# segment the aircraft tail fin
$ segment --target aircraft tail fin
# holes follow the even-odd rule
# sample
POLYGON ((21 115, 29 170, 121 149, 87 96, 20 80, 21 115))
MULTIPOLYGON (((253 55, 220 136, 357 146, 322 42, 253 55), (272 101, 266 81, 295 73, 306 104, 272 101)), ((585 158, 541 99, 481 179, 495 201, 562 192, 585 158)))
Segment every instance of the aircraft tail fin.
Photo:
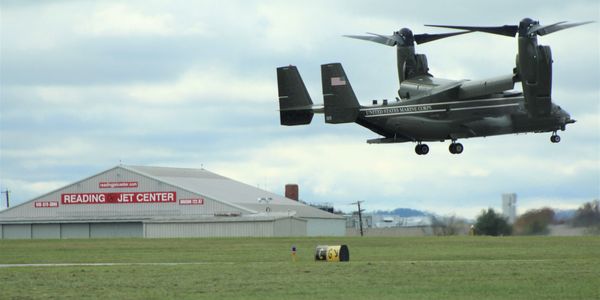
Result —
POLYGON ((360 105, 340 62, 330 64, 325 64, 321 66, 322 84, 324 104, 325 123, 346 123, 355 122, 359 114, 360 105))
POLYGON ((289 126, 310 124, 314 115, 313 108, 313 103, 296 66, 277 67, 278 92, 279 96, 280 119, 281 125, 287 125, 289 126))

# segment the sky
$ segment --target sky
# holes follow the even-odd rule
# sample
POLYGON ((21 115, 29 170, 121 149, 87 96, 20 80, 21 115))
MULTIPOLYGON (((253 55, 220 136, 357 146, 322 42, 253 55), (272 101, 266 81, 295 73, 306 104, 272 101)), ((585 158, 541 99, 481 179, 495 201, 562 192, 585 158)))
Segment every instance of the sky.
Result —
MULTIPOLYGON (((329 203, 346 212, 356 209, 351 203, 361 200, 368 211, 405 207, 474 219, 484 208, 501 209, 501 193, 518 193, 518 213, 547 206, 567 210, 600 197, 600 3, 596 1, 360 1, 356 0, 304 1, 0 1, 0 190, 9 190, 12 206, 120 164, 201 168, 283 195, 285 183, 299 183, 301 200, 313 203, 329 203), (309 126, 280 127, 277 97, 276 67, 296 64, 315 103, 321 102, 320 64, 341 62, 362 105, 368 105, 372 99, 395 99, 398 87, 394 48, 341 36, 369 32, 388 34, 405 26, 417 33, 442 33, 443 29, 426 27, 422 24, 491 25, 516 24, 526 16, 547 24, 562 21, 593 21, 597 22, 538 38, 539 43, 553 47, 553 101, 569 112, 578 122, 567 127, 560 144, 550 144, 549 133, 498 136, 460 140, 466 149, 462 155, 450 155, 447 143, 430 143, 430 155, 417 156, 412 143, 369 145, 365 140, 379 136, 355 124, 325 124, 322 115, 316 115, 309 126)), ((417 46, 417 53, 426 53, 433 76, 451 79, 479 79, 510 74, 515 64, 517 39, 473 33, 417 46)))

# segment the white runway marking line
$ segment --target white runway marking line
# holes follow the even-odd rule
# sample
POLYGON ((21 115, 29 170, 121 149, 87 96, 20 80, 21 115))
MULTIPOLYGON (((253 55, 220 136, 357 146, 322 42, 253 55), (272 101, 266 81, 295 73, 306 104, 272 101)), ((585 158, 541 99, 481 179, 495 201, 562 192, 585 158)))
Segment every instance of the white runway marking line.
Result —
POLYGON ((100 266, 167 266, 190 265, 198 265, 221 264, 233 264, 233 262, 174 262, 172 263, 57 263, 35 264, 0 264, 0 268, 28 267, 61 267, 84 266, 89 266, 93 267, 100 266))

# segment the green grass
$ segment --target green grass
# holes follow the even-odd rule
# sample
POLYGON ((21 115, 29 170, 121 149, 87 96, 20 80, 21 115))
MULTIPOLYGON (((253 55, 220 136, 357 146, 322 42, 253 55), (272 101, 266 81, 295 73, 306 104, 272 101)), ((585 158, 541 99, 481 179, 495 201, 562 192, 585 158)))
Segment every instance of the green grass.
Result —
POLYGON ((600 299, 600 237, 454 237, 380 238, 340 237, 336 238, 294 238, 164 239, 50 240, 0 241, 0 264, 81 263, 122 263, 125 265, 103 266, 18 267, 0 268, 0 299, 282 299, 580 299, 600 299), (350 252, 350 263, 331 263, 313 262, 314 247, 321 244, 348 244, 350 252), (298 261, 292 262, 290 252, 292 244, 298 247, 298 261), (197 264, 155 265, 142 263, 196 263, 197 264))

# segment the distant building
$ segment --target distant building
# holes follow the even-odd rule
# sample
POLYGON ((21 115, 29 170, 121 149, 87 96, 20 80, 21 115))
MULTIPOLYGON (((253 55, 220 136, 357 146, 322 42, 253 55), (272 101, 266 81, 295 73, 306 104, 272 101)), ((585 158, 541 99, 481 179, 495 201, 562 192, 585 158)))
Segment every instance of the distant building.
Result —
MULTIPOLYGON (((419 216, 403 217, 396 215, 384 214, 362 213, 363 223, 363 228, 389 228, 412 227, 432 226, 431 216, 419 216)), ((346 228, 359 228, 359 220, 357 212, 352 214, 346 215, 346 228)))
POLYGON ((430 216, 418 216, 402 217, 397 215, 377 214, 372 215, 373 223, 373 228, 382 228, 405 227, 410 227, 431 226, 432 224, 430 216))
POLYGON ((502 195, 502 214, 507 218, 509 223, 512 224, 515 222, 516 218, 516 209, 517 195, 514 193, 508 193, 502 195))
MULTIPOLYGON (((360 224, 359 217, 357 212, 352 212, 354 213, 345 215, 346 221, 346 228, 356 228, 356 229, 360 228, 360 224)), ((372 228, 373 226, 373 215, 363 213, 362 216, 362 222, 363 228, 372 228)))
POLYGON ((377 215, 373 215, 373 220, 375 229, 376 228, 382 228, 399 227, 399 224, 401 220, 401 218, 397 216, 391 215, 379 215, 375 214, 377 215))

